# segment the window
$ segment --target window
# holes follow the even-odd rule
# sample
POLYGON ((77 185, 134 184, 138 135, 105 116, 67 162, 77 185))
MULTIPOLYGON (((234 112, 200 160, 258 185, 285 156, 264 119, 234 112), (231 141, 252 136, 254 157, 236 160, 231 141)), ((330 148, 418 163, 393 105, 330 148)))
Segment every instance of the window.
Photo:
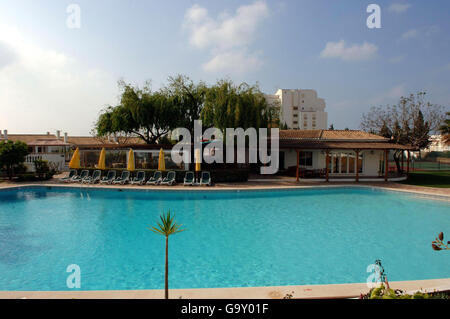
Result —
POLYGON ((312 167, 312 152, 305 152, 301 151, 300 153, 299 151, 299 165, 302 166, 307 166, 312 167))
POLYGON ((330 154, 331 158, 331 163, 330 172, 337 174, 354 174, 357 168, 359 173, 363 173, 363 154, 359 154, 357 161, 355 152, 333 152, 330 154))
POLYGON ((298 114, 293 114, 293 117, 298 117, 298 114))
POLYGON ((293 109, 294 110, 298 110, 298 107, 294 106, 293 109))
POLYGON ((293 124, 296 125, 298 124, 298 121, 293 121, 293 124))

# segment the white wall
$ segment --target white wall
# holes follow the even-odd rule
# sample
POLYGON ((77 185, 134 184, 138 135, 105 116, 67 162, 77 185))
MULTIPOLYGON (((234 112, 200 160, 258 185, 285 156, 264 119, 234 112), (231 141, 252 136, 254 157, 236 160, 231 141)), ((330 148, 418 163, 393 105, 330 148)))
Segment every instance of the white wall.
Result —
MULTIPOLYGON (((360 152, 363 154, 363 172, 359 174, 362 176, 378 176, 379 172, 379 164, 380 158, 383 158, 384 154, 383 150, 368 150, 360 152)), ((307 150, 302 151, 313 151, 313 165, 312 169, 321 169, 326 167, 326 155, 325 151, 319 150, 307 150)), ((295 150, 291 149, 291 150, 284 149, 282 150, 285 154, 285 167, 286 169, 291 166, 296 166, 297 160, 297 154, 295 150)), ((342 150, 342 152, 351 152, 348 150, 342 150)), ((349 175, 355 175, 353 173, 349 175)), ((338 152, 340 150, 335 150, 338 152)))
POLYGON ((45 160, 49 162, 49 164, 54 163, 50 165, 56 165, 57 169, 61 172, 65 167, 65 155, 60 153, 34 153, 27 155, 27 156, 25 160, 25 164, 27 167, 28 171, 33 172, 35 169, 34 165, 34 161, 38 159, 45 160))

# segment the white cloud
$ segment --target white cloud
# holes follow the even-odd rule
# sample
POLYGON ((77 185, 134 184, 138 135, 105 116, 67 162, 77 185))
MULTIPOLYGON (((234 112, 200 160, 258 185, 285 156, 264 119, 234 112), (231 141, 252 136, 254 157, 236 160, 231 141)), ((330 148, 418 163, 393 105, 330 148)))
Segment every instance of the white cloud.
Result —
POLYGON ((203 65, 203 70, 210 72, 222 72, 229 71, 236 74, 250 72, 258 69, 262 65, 262 61, 256 53, 248 55, 245 51, 239 50, 232 51, 227 51, 216 55, 209 61, 203 65))
POLYGON ((347 47, 344 40, 337 42, 328 42, 323 50, 320 55, 323 58, 338 58, 344 61, 359 61, 368 60, 376 56, 378 48, 376 45, 366 42, 360 45, 356 44, 351 45, 347 47))
POLYGON ((388 12, 397 13, 403 13, 407 11, 411 6, 410 4, 404 3, 392 3, 388 8, 388 12))
POLYGON ((373 97, 369 99, 369 104, 373 105, 377 105, 394 102, 397 102, 399 98, 406 95, 405 84, 400 84, 390 89, 380 93, 378 95, 373 97))
POLYGON ((0 41, 0 69, 7 66, 15 61, 17 57, 15 52, 14 51, 7 43, 0 41))
POLYGON ((61 52, 38 46, 25 36, 16 28, 0 25, 0 42, 9 48, 10 52, 14 52, 14 58, 0 68, 0 108, 1 112, 0 121, 0 127, 8 129, 11 133, 53 131, 60 129, 66 131, 70 134, 88 134, 100 110, 106 103, 113 103, 110 98, 115 98, 117 91, 116 80, 111 76, 103 71, 87 67, 61 52))
POLYGON ((390 89, 384 96, 386 98, 393 99, 397 99, 403 96, 405 96, 406 93, 404 84, 400 84, 390 89))
POLYGON ((184 29, 189 31, 189 41, 191 45, 199 49, 208 49, 212 57, 208 62, 203 65, 204 70, 209 72, 224 71, 229 71, 234 72, 241 69, 240 72, 254 70, 258 68, 262 65, 258 52, 248 52, 248 46, 253 42, 257 30, 263 20, 269 16, 269 10, 265 2, 261 1, 257 1, 249 5, 240 6, 232 16, 225 12, 223 12, 215 19, 210 16, 207 9, 196 4, 186 11, 183 25, 184 29))
POLYGON ((402 39, 409 39, 417 37, 419 32, 418 31, 417 29, 412 29, 408 31, 407 31, 401 35, 402 39))
POLYGON ((436 25, 431 25, 433 26, 430 26, 418 29, 412 29, 407 31, 402 34, 401 39, 406 40, 416 38, 420 36, 422 37, 420 38, 426 37, 430 37, 439 32, 440 31, 440 27, 436 25))

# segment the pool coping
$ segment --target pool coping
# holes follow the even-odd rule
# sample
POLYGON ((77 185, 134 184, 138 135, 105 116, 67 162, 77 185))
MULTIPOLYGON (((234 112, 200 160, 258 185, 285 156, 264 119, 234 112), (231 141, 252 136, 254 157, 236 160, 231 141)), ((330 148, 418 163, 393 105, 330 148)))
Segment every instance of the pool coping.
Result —
MULTIPOLYGON (((348 284, 310 285, 286 286, 256 287, 222 288, 177 289, 169 289, 169 295, 171 299, 282 299, 289 295, 296 299, 313 299, 358 298, 362 294, 366 294, 370 289, 366 283, 352 283, 348 284)), ((162 299, 164 296, 164 290, 159 289, 149 290, 126 290, 58 291, 0 291, 0 299, 162 299)), ((388 283, 392 289, 400 289, 412 295, 415 291, 427 292, 446 291, 450 290, 450 278, 443 279, 435 279, 408 281, 398 281, 388 283)))
MULTIPOLYGON (((365 283, 351 283, 345 284, 309 285, 260 287, 214 288, 184 289, 170 289, 172 298, 195 299, 279 299, 291 294, 295 298, 352 298, 359 297, 361 293, 366 293, 370 290, 365 283)), ((279 185, 243 187, 239 185, 233 185, 233 187, 223 187, 219 186, 190 188, 180 187, 117 185, 89 185, 42 183, 30 183, 26 184, 0 186, 0 192, 9 190, 39 187, 111 190, 117 189, 133 191, 137 190, 150 192, 155 191, 195 192, 200 191, 221 191, 232 192, 284 190, 333 188, 368 188, 414 194, 425 198, 450 201, 450 194, 433 194, 433 190, 402 189, 386 185, 362 184, 347 184, 307 185, 279 185)), ((74 298, 87 299, 99 299, 103 298, 114 299, 134 299, 163 298, 164 290, 152 289, 150 290, 117 290, 95 291, 0 291, 0 299, 36 298, 41 299, 70 299, 74 298)), ((390 282, 391 288, 404 290, 408 292, 414 292, 420 290, 426 292, 450 290, 450 277, 441 279, 436 279, 390 282)))
POLYGON ((439 200, 450 201, 450 190, 447 194, 441 193, 433 193, 434 189, 429 190, 425 189, 421 190, 408 188, 408 185, 396 184, 403 186, 403 188, 393 187, 389 185, 380 185, 369 183, 344 183, 328 184, 286 185, 254 186, 247 187, 243 185, 236 185, 224 187, 222 186, 198 186, 194 187, 172 186, 128 185, 102 185, 55 183, 31 183, 27 184, 9 184, 5 186, 0 184, 0 192, 17 189, 23 189, 39 187, 59 188, 89 190, 112 190, 129 191, 152 192, 196 192, 203 191, 214 192, 218 191, 225 192, 243 192, 260 191, 283 190, 308 189, 339 188, 368 188, 393 192, 407 193, 419 195, 423 198, 439 200))

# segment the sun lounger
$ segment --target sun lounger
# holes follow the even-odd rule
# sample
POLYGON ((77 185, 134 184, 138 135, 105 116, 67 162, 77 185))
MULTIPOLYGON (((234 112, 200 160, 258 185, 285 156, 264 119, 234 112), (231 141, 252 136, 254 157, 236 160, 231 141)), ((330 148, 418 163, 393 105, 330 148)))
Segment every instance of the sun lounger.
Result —
POLYGON ((153 176, 148 180, 146 184, 151 185, 158 185, 162 180, 162 172, 160 171, 156 171, 153 176))
POLYGON ((116 178, 113 182, 113 184, 121 184, 123 185, 129 182, 130 180, 130 171, 122 171, 122 172, 121 176, 116 178))
POLYGON ((134 185, 135 184, 143 185, 145 182, 145 172, 143 171, 138 171, 136 177, 133 178, 130 183, 134 185))
POLYGON ((71 181, 74 182, 80 182, 85 178, 90 175, 88 170, 83 170, 80 175, 78 175, 74 177, 73 177, 71 181))
POLYGON ((107 176, 102 178, 100 181, 101 184, 111 184, 114 180, 116 176, 116 171, 112 170, 110 170, 109 172, 108 170, 107 176))
POLYGON ((195 177, 193 172, 191 171, 187 171, 189 172, 186 172, 184 180, 184 185, 187 186, 192 186, 194 183, 194 179, 195 177))
POLYGON ((171 185, 175 184, 175 179, 176 175, 174 171, 169 171, 166 177, 161 181, 161 185, 171 185))
POLYGON ((70 182, 75 175, 76 177, 77 171, 75 169, 71 169, 73 170, 70 170, 69 175, 65 177, 61 178, 60 179, 61 182, 70 182))
POLYGON ((89 176, 83 179, 82 182, 83 183, 95 184, 96 183, 100 181, 101 175, 101 171, 99 170, 95 170, 92 176, 89 176))
POLYGON ((205 185, 207 186, 211 186, 211 181, 210 172, 207 171, 203 171, 201 177, 200 184, 201 186, 205 185))

